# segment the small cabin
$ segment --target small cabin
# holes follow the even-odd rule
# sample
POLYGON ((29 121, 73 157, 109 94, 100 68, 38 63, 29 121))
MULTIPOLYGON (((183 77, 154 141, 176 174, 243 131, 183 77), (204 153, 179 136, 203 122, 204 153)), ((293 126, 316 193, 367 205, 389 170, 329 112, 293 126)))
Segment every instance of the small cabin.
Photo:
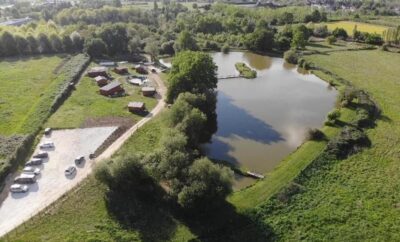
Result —
POLYGON ((98 76, 93 79, 96 81, 97 85, 101 87, 107 85, 108 81, 108 79, 106 77, 102 76, 98 76))
POLYGON ((148 74, 147 68, 145 66, 141 65, 136 65, 135 68, 136 72, 138 72, 140 74, 148 74))
POLYGON ((128 68, 124 67, 115 67, 113 70, 114 72, 121 75, 129 73, 128 72, 128 68))
POLYGON ((143 87, 142 90, 142 94, 145 96, 149 96, 147 97, 154 96, 156 92, 156 89, 153 87, 143 87))
POLYGON ((107 77, 108 76, 107 71, 109 70, 105 67, 94 67, 92 68, 87 72, 87 76, 94 78, 94 77, 101 76, 107 77))
POLYGON ((114 81, 100 88, 100 94, 106 96, 110 96, 122 93, 125 91, 121 83, 117 81, 114 81))
POLYGON ((128 105, 128 110, 131 112, 137 113, 141 113, 145 112, 146 108, 145 109, 145 104, 142 102, 129 102, 128 105))

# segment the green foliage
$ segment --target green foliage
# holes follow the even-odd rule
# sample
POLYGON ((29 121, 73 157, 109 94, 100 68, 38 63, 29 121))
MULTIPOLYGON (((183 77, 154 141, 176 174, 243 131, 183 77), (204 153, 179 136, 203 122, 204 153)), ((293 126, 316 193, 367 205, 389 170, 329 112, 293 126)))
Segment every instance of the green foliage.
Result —
POLYGON ((308 140, 312 140, 317 141, 324 140, 326 138, 324 133, 321 130, 317 129, 308 129, 306 136, 307 141, 308 140))
POLYGON ((229 45, 225 44, 221 47, 221 51, 225 54, 229 53, 230 50, 229 45))
POLYGON ((106 45, 102 39, 98 38, 92 38, 90 39, 86 39, 85 41, 84 48, 84 52, 91 56, 92 57, 100 57, 107 53, 107 49, 106 45))
POLYGON ((298 62, 299 57, 296 51, 294 50, 289 50, 284 53, 284 58, 288 63, 293 64, 297 64, 298 62))
POLYGON ((235 67, 239 72, 241 76, 249 79, 256 78, 257 74, 258 73, 254 70, 253 70, 248 66, 244 63, 239 62, 241 63, 235 63, 235 67))
POLYGON ((330 45, 334 44, 337 40, 336 41, 336 36, 335 38, 332 34, 332 36, 328 36, 326 39, 326 42, 330 45))
POLYGON ((295 49, 304 49, 308 41, 309 35, 309 31, 304 25, 300 25, 295 28, 293 32, 293 37, 291 43, 291 47, 295 49))
POLYGON ((340 111, 337 109, 334 110, 328 113, 327 118, 327 120, 325 122, 326 125, 334 125, 339 117, 340 117, 340 111))
POLYGON ((211 57, 208 54, 204 53, 188 51, 184 51, 177 54, 172 61, 172 67, 168 79, 168 83, 167 102, 172 103, 177 98, 180 93, 189 92, 196 94, 200 94, 208 92, 213 89, 216 88, 217 82, 216 72, 217 68, 211 57))
POLYGON ((231 185, 233 178, 233 172, 228 168, 219 166, 212 163, 208 158, 202 158, 194 161, 188 172, 188 178, 184 186, 178 196, 178 201, 181 206, 186 209, 191 210, 194 212, 199 213, 217 208, 223 204, 227 195, 231 192, 231 185), (207 206, 203 205, 207 204, 207 206))
POLYGON ((194 51, 198 49, 198 47, 196 41, 191 35, 188 31, 184 30, 179 35, 176 41, 174 46, 175 52, 183 51, 185 50, 189 50, 194 51))
POLYGON ((346 39, 348 38, 348 35, 345 29, 341 28, 337 28, 339 27, 335 28, 332 32, 332 34, 335 38, 346 39))
POLYGON ((253 33, 246 35, 245 42, 245 47, 249 49, 255 51, 271 51, 274 45, 274 33, 272 30, 268 29, 256 29, 253 33))

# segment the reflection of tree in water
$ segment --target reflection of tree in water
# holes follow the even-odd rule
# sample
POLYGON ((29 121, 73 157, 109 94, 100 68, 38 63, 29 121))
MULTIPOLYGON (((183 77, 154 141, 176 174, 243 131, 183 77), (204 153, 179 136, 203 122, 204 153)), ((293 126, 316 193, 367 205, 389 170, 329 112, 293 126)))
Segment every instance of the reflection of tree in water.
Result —
POLYGON ((258 70, 264 70, 269 69, 272 65, 273 60, 272 59, 271 57, 265 56, 260 55, 249 52, 245 52, 244 51, 243 56, 247 61, 250 66, 250 67, 254 68, 258 70))
POLYGON ((231 139, 237 137, 252 140, 264 144, 269 144, 276 142, 285 141, 281 134, 264 121, 253 116, 244 109, 239 107, 234 104, 232 99, 222 92, 219 92, 217 105, 218 115, 217 117, 218 129, 212 140, 212 144, 205 148, 207 153, 213 158, 226 160, 235 163, 239 162, 229 154, 235 149, 229 142, 224 141, 225 138, 231 139))

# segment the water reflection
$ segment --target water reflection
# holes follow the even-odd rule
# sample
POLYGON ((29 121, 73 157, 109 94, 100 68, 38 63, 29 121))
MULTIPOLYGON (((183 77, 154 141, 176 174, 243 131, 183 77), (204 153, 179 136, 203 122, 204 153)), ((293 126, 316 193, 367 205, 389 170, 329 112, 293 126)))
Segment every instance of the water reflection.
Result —
POLYGON ((263 56, 249 52, 243 52, 243 56, 246 61, 247 61, 251 68, 253 68, 257 70, 264 70, 269 69, 272 65, 272 58, 271 58, 267 56, 263 56))

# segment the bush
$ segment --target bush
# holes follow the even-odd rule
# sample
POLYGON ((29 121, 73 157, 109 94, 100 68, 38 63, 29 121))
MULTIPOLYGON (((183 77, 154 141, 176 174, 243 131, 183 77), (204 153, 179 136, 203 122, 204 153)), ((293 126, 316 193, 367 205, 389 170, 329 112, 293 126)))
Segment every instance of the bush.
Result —
POLYGON ((297 52, 293 50, 289 50, 284 53, 284 58, 288 63, 292 64, 296 64, 298 63, 298 59, 299 57, 297 53, 295 53, 297 52))
POLYGON ((337 109, 334 110, 328 113, 327 117, 327 121, 326 119, 325 124, 331 126, 336 124, 336 120, 340 117, 340 111, 337 109))
POLYGON ((224 44, 221 49, 221 51, 225 54, 229 53, 230 50, 229 45, 225 44, 224 44))
POLYGON ((326 42, 330 45, 334 44, 337 40, 334 36, 330 36, 326 38, 326 42))
POLYGON ((314 36, 323 38, 327 36, 328 36, 329 32, 327 26, 325 25, 320 25, 322 26, 318 26, 314 28, 313 33, 314 36))
POLYGON ((324 133, 318 129, 314 129, 310 128, 312 129, 308 129, 306 137, 307 140, 312 140, 317 141, 324 140, 326 138, 324 133))
POLYGON ((336 28, 332 31, 332 35, 337 38, 346 39, 348 38, 348 35, 345 29, 341 28, 336 28))

